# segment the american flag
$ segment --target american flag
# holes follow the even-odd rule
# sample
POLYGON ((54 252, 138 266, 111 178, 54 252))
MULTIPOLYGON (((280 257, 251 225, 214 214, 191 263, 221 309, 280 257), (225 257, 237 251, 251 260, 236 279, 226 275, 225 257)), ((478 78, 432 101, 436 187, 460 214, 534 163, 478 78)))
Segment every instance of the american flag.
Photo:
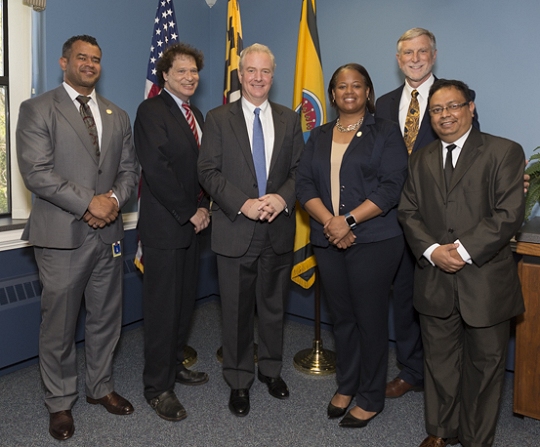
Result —
POLYGON ((158 83, 156 64, 166 48, 170 45, 178 42, 178 30, 175 15, 173 0, 159 0, 155 19, 154 20, 154 29, 153 31, 146 79, 145 92, 145 98, 149 98, 157 95, 161 90, 158 83))
MULTIPOLYGON (((178 30, 175 16, 173 0, 159 0, 155 19, 149 58, 144 95, 145 99, 150 98, 159 94, 161 90, 157 76, 156 63, 162 55, 164 51, 168 46, 178 42, 178 30)), ((143 247, 139 239, 134 261, 135 266, 144 274, 143 247)), ((140 201, 140 182, 139 187, 138 196, 140 201)))

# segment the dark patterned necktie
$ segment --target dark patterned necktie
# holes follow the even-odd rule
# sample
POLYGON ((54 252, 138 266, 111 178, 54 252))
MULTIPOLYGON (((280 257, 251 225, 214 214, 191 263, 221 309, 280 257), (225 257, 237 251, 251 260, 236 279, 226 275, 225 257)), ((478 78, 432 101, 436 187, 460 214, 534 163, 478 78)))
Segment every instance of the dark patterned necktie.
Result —
POLYGON ((200 147, 200 143, 198 134, 195 121, 194 116, 191 110, 190 105, 184 102, 182 105, 185 111, 186 119, 191 129, 198 147, 200 147))
POLYGON ((95 150, 97 156, 99 157, 100 153, 99 144, 99 138, 95 121, 92 113, 88 103, 91 98, 89 97, 80 95, 76 98, 80 105, 79 111, 82 118, 87 128, 89 134, 92 140, 95 150))
POLYGON ((419 93, 416 89, 411 92, 411 99, 406 117, 404 133, 404 138, 407 150, 410 155, 411 153, 416 139, 418 134, 419 128, 419 122, 420 114, 418 98, 417 98, 419 93))
POLYGON ((262 196, 266 194, 267 175, 266 172, 266 163, 264 139, 262 124, 259 116, 261 109, 257 107, 254 111, 255 114, 253 127, 253 143, 252 154, 256 173, 259 192, 259 195, 262 196))
POLYGON ((448 189, 454 169, 452 161, 452 151, 457 147, 455 144, 451 144, 446 147, 447 151, 445 164, 444 168, 445 180, 447 189, 448 189))

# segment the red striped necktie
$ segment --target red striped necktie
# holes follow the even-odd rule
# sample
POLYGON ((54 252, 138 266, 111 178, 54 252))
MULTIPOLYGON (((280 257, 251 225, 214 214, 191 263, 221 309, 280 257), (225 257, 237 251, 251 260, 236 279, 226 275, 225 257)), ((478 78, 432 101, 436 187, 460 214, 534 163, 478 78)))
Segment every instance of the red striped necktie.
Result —
POLYGON ((186 119, 191 129, 198 147, 200 147, 200 145, 199 136, 197 130, 194 116, 192 112, 189 104, 184 102, 182 105, 183 109, 184 107, 186 119))

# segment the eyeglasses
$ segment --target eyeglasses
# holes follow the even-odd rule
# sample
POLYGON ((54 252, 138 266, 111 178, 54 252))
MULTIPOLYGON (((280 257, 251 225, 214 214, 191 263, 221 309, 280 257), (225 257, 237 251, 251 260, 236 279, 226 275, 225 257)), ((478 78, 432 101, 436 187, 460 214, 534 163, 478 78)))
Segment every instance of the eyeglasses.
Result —
POLYGON ((438 106, 428 109, 429 113, 432 115, 438 115, 442 113, 446 109, 451 113, 456 112, 463 107, 469 104, 469 101, 459 104, 451 104, 447 106, 443 107, 442 106, 438 106))

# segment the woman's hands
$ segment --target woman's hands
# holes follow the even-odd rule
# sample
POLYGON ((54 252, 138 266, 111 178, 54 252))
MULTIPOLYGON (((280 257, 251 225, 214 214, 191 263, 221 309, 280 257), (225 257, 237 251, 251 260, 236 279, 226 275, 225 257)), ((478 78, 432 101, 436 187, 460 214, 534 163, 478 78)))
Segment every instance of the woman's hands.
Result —
POLYGON ((346 221, 344 216, 340 215, 341 216, 333 216, 325 222, 323 229, 325 236, 330 243, 341 249, 345 249, 351 246, 355 241, 356 237, 346 221))

